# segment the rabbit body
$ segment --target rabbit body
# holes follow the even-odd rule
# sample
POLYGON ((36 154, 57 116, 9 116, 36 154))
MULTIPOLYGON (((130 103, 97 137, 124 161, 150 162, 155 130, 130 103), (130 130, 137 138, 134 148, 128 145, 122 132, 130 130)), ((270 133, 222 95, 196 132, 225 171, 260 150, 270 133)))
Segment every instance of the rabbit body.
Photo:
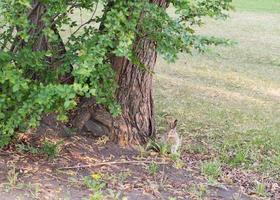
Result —
POLYGON ((173 123, 169 124, 170 126, 167 132, 164 133, 161 138, 161 143, 164 143, 170 146, 170 150, 172 154, 173 154, 177 153, 181 145, 182 138, 179 137, 179 135, 176 130, 177 122, 177 120, 176 119, 173 123))

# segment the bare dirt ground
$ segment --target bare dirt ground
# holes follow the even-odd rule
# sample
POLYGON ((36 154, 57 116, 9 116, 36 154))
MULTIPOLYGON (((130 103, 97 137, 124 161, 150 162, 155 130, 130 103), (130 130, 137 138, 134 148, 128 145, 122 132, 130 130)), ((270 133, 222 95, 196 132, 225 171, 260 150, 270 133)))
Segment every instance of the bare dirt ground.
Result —
POLYGON ((40 144, 43 140, 56 141, 63 140, 59 155, 54 159, 50 160, 46 156, 38 154, 34 155, 27 153, 20 153, 13 144, 8 148, 0 153, 0 200, 21 199, 69 199, 74 200, 85 199, 89 199, 91 192, 83 183, 83 178, 94 173, 102 174, 102 179, 106 185, 103 191, 104 199, 118 199, 111 194, 120 194, 119 199, 124 196, 131 200, 138 199, 146 200, 153 199, 253 199, 244 195, 233 185, 226 185, 218 183, 212 184, 208 183, 193 166, 194 159, 188 155, 182 155, 183 165, 177 170, 173 162, 167 157, 161 156, 153 152, 145 152, 145 154, 133 149, 123 149, 108 141, 101 138, 97 139, 92 137, 76 136, 66 138, 51 134, 38 136, 23 134, 20 139, 22 143, 34 146, 40 144), (151 175, 147 169, 150 163, 157 163, 159 167, 157 173, 151 175))
POLYGON ((201 175, 195 164, 199 158, 183 153, 181 156, 180 162, 172 160, 170 156, 166 155, 161 155, 153 151, 147 151, 139 147, 129 148, 121 148, 117 145, 109 141, 107 136, 96 138, 90 136, 70 135, 65 132, 65 126, 54 120, 54 116, 47 116, 42 122, 40 127, 36 130, 21 134, 15 141, 15 143, 0 151, 0 200, 21 199, 40 199, 45 200, 67 199, 71 200, 88 199, 96 200, 101 199, 141 199, 145 200, 152 199, 253 199, 241 193, 243 192, 233 185, 227 185, 217 182, 210 183, 201 175), (94 174, 100 176, 104 185, 101 197, 97 198, 90 197, 94 192, 87 187, 85 183, 85 178, 94 179, 94 174), (63 141, 57 148, 58 152, 55 158, 52 159, 44 154, 37 151, 45 141, 53 144, 63 141), (24 153, 18 144, 25 147, 30 147, 24 153), (153 171, 150 166, 155 166, 158 168, 153 171))

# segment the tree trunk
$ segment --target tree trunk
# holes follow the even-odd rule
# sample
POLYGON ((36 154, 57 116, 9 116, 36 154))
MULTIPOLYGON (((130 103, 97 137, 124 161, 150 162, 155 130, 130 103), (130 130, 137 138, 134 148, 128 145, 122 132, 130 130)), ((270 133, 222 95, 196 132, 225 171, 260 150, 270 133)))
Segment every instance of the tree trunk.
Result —
MULTIPOLYGON (((153 92, 153 73, 157 58, 156 44, 152 41, 146 38, 137 38, 136 43, 134 46, 134 52, 141 63, 145 65, 146 69, 141 69, 140 67, 133 64, 125 58, 115 58, 113 65, 117 72, 117 77, 119 88, 117 92, 117 99, 122 108, 122 114, 113 120, 113 124, 112 135, 114 140, 116 141, 122 146, 133 144, 141 144, 146 143, 148 139, 155 136, 155 120, 154 115, 153 92)), ((166 0, 150 0, 150 2, 162 7, 166 8, 167 4, 166 0)))
MULTIPOLYGON (((106 129, 111 138, 121 146, 144 144, 151 138, 155 136, 155 124, 153 98, 153 92, 152 88, 153 82, 153 72, 157 57, 156 48, 156 44, 147 38, 137 38, 134 47, 134 52, 138 60, 141 64, 145 65, 146 69, 141 69, 141 67, 135 65, 125 58, 121 57, 113 58, 112 64, 114 69, 116 72, 116 77, 119 87, 116 94, 117 100, 122 109, 122 114, 116 118, 112 118, 104 109, 95 106, 91 107, 91 111, 86 107, 76 119, 76 124, 80 130, 84 127, 84 131, 88 131, 97 136, 99 135, 106 134, 106 129), (97 135, 96 130, 100 130, 97 135)), ((150 2, 167 9, 168 3, 164 0, 150 0, 150 2)), ((93 102, 91 106, 95 103, 93 102)))
POLYGON ((122 146, 130 144, 142 144, 155 135, 155 128, 154 111, 152 91, 152 75, 151 70, 153 72, 157 56, 155 50, 155 43, 144 38, 138 38, 138 44, 135 48, 135 52, 140 62, 146 66, 148 70, 144 70, 124 58, 115 58, 114 66, 117 70, 119 88, 117 92, 117 99, 122 108, 122 114, 113 120, 113 131, 112 135, 117 142, 122 146))

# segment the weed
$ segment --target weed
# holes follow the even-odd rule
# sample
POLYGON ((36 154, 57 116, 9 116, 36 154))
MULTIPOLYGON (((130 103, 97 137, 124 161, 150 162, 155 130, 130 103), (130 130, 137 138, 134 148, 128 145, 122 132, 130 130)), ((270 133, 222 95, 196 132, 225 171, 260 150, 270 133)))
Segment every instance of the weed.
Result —
POLYGON ((207 187, 206 186, 202 184, 198 184, 197 187, 197 195, 201 198, 203 198, 207 196, 207 187))
POLYGON ((217 161, 209 161, 201 163, 201 173, 207 177, 207 178, 211 180, 211 179, 215 179, 214 180, 218 178, 221 174, 221 170, 220 163, 217 161))
POLYGON ((177 169, 181 169, 183 167, 184 163, 180 158, 180 155, 178 154, 171 154, 170 157, 173 162, 173 166, 177 169))
POLYGON ((84 177, 83 181, 84 185, 88 187, 91 191, 95 191, 93 192, 99 191, 104 188, 106 184, 101 180, 95 180, 91 177, 84 177))
POLYGON ((139 153, 141 158, 146 157, 147 157, 149 153, 148 152, 144 146, 140 145, 136 146, 136 148, 137 149, 139 153))
POLYGON ((17 151, 21 152, 22 153, 30 153, 34 155, 38 154, 39 153, 39 149, 36 147, 34 147, 28 144, 27 145, 25 144, 16 144, 16 147, 17 151))
POLYGON ((203 184, 194 184, 190 186, 191 187, 186 188, 186 190, 190 195, 192 198, 193 199, 197 199, 201 200, 202 199, 206 199, 206 198, 208 194, 207 186, 206 186, 203 184))
POLYGON ((260 182, 256 183, 255 189, 255 193, 259 196, 261 197, 265 197, 266 195, 266 188, 264 184, 262 183, 258 183, 260 182))
POLYGON ((40 191, 40 185, 38 184, 31 184, 30 182, 28 183, 22 183, 18 184, 16 188, 18 189, 27 190, 30 194, 33 199, 38 199, 40 191))
POLYGON ((92 194, 91 194, 89 199, 92 200, 104 200, 104 195, 99 191, 96 192, 92 194))
POLYGON ((30 192, 31 194, 35 199, 39 197, 39 194, 40 190, 41 190, 39 185, 37 183, 34 187, 33 191, 31 190, 30 192))
POLYGON ((29 153, 35 155, 40 154, 40 153, 44 154, 48 156, 48 158, 52 159, 58 156, 59 152, 59 148, 63 141, 60 141, 56 143, 52 143, 48 141, 44 141, 41 147, 40 148, 34 147, 28 144, 17 144, 16 147, 17 150, 22 153, 29 153))
POLYGON ((159 165, 158 164, 153 162, 154 163, 149 164, 147 170, 148 168, 148 173, 153 176, 157 173, 159 169, 159 165))
POLYGON ((18 176, 19 174, 20 173, 16 172, 16 169, 14 165, 10 171, 9 169, 7 176, 8 184, 11 188, 12 187, 16 186, 18 180, 18 176))
POLYGON ((87 176, 83 178, 83 181, 84 185, 93 193, 90 196, 90 200, 103 200, 104 198, 104 196, 102 190, 106 185, 104 181, 102 179, 100 174, 92 174, 91 176, 87 176))
POLYGON ((160 153, 160 155, 167 155, 170 150, 170 145, 166 144, 167 143, 162 143, 151 140, 152 141, 149 141, 146 147, 146 150, 152 150, 160 153))
POLYGON ((124 171, 126 172, 121 172, 119 173, 117 178, 118 178, 119 183, 124 184, 124 183, 127 179, 130 175, 131 177, 131 172, 129 171, 124 171))
POLYGON ((48 141, 44 141, 44 142, 41 148, 42 153, 43 153, 49 157, 47 158, 53 159, 58 156, 60 150, 59 149, 60 145, 64 142, 62 141, 60 141, 56 143, 52 143, 48 141))
POLYGON ((106 191, 110 194, 106 195, 106 199, 115 200, 127 200, 127 197, 123 197, 122 194, 122 192, 118 191, 117 192, 111 189, 108 189, 108 191, 106 191))
POLYGON ((164 186, 167 182, 168 178, 167 174, 163 171, 161 174, 159 181, 159 186, 162 188, 164 188, 164 186))

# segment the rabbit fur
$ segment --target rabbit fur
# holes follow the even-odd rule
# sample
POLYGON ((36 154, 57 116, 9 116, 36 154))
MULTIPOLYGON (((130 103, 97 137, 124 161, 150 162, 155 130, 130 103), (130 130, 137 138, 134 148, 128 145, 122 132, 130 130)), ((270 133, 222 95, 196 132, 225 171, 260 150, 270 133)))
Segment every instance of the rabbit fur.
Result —
POLYGON ((179 135, 176 130, 177 124, 177 119, 170 123, 169 122, 169 127, 167 131, 162 135, 161 140, 160 138, 161 143, 164 143, 170 145, 170 150, 172 154, 173 154, 177 153, 181 145, 182 138, 179 135))

